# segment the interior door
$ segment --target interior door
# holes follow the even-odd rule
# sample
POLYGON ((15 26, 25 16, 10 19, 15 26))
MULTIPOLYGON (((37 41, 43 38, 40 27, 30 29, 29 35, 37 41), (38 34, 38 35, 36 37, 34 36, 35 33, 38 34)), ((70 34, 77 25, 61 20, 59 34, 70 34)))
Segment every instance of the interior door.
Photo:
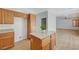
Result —
POLYGON ((21 17, 14 17, 14 26, 15 30, 14 28, 15 32, 15 42, 22 40, 27 38, 27 20, 21 17))

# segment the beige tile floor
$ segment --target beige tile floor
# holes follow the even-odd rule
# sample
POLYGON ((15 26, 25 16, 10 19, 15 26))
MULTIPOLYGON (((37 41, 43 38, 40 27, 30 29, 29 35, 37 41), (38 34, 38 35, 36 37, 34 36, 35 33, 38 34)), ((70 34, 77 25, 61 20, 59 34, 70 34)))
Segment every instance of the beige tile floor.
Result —
POLYGON ((79 50, 79 30, 67 30, 61 29, 57 29, 56 36, 56 49, 59 50, 79 50))
MULTIPOLYGON (((55 49, 58 50, 79 50, 79 30, 67 30, 61 29, 57 29, 56 36, 56 45, 55 49)), ((14 47, 9 49, 10 50, 30 50, 30 40, 21 40, 23 41, 16 42, 14 47)))
POLYGON ((14 47, 9 49, 10 50, 30 50, 30 40, 21 40, 23 41, 16 42, 14 47))

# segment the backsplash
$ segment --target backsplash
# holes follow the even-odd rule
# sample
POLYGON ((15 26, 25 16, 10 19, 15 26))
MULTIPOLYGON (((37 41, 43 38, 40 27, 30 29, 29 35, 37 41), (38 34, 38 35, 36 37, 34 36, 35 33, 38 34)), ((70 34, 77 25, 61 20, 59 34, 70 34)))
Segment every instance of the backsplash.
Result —
POLYGON ((0 30, 3 29, 13 29, 13 24, 0 24, 0 30))

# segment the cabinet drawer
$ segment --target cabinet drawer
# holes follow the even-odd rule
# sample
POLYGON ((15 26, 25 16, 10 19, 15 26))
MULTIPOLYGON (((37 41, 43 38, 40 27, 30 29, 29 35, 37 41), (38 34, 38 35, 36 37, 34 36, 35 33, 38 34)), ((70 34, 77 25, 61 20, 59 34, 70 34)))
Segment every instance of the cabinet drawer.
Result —
POLYGON ((49 42, 50 44, 50 36, 47 37, 42 40, 42 47, 46 46, 49 42))
POLYGON ((9 32, 5 33, 1 33, 0 35, 0 39, 2 37, 13 36, 14 34, 14 32, 9 32))

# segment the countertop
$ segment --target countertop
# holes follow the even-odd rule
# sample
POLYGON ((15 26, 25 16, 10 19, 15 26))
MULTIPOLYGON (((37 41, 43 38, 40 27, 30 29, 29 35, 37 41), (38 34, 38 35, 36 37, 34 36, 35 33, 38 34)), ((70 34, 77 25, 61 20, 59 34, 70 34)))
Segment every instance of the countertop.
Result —
POLYGON ((35 32, 29 33, 32 35, 41 39, 43 39, 47 37, 48 36, 49 36, 53 33, 55 33, 51 31, 49 32, 44 32, 46 33, 39 32, 35 32))
POLYGON ((14 32, 14 30, 12 29, 0 29, 0 33, 12 32, 14 32))

